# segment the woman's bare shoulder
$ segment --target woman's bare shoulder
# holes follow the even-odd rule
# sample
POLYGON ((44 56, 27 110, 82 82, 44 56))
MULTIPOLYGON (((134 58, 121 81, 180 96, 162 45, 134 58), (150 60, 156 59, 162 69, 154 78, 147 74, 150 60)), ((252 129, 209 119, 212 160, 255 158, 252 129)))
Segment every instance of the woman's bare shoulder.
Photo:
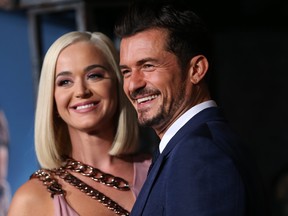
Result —
POLYGON ((45 185, 37 178, 32 178, 19 187, 18 189, 13 196, 12 201, 9 208, 8 215, 9 216, 24 216, 43 215, 53 215, 54 208, 53 207, 53 201, 51 197, 51 195, 47 190, 45 185))

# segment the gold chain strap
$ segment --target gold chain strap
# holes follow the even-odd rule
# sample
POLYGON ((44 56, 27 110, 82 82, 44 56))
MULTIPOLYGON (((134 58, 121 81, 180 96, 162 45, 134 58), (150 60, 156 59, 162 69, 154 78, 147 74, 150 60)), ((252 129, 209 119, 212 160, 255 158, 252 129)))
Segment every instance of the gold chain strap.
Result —
POLYGON ((50 170, 41 169, 37 171, 30 176, 30 179, 34 178, 38 177, 37 178, 43 182, 43 183, 47 188, 47 189, 49 193, 50 191, 52 199, 56 194, 59 195, 64 195, 66 194, 62 187, 52 175, 50 170))
POLYGON ((52 177, 51 173, 53 173, 57 175, 66 182, 75 187, 87 195, 96 200, 118 215, 125 216, 129 216, 130 214, 127 210, 122 207, 117 203, 110 198, 99 191, 93 188, 85 183, 62 168, 51 170, 46 170, 42 169, 35 172, 31 177, 31 178, 36 177, 38 177, 43 183, 51 194, 51 198, 52 197, 56 194, 63 195, 65 195, 65 192, 55 178, 52 177))
POLYGON ((98 169, 93 167, 74 160, 70 158, 66 160, 66 164, 64 168, 81 174, 84 176, 90 177, 93 180, 106 185, 113 188, 124 191, 130 190, 130 187, 128 182, 122 178, 113 176, 113 175, 106 173, 105 173, 98 169))

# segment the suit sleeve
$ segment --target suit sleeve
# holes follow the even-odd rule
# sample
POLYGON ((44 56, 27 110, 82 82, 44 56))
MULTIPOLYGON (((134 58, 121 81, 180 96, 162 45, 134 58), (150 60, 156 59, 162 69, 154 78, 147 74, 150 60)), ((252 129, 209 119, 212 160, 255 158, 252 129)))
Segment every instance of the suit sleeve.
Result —
POLYGON ((192 216, 194 215, 199 216, 240 216, 244 215, 245 203, 243 182, 237 169, 231 158, 215 145, 212 140, 204 137, 193 138, 178 145, 167 158, 167 165, 170 170, 167 174, 166 179, 166 184, 165 211, 165 215, 170 216, 180 215, 183 216, 187 215, 192 216))

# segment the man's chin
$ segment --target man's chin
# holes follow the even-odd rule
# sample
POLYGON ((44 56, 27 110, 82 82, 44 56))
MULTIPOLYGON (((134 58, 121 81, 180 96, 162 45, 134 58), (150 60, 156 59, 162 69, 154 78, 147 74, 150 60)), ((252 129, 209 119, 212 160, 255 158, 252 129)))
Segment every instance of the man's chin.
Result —
POLYGON ((150 117, 149 119, 146 115, 145 117, 143 116, 138 116, 138 121, 141 126, 146 127, 152 127, 156 126, 159 122, 159 118, 152 117, 152 118, 150 117))
POLYGON ((150 119, 139 116, 138 117, 138 121, 140 125, 140 126, 147 127, 151 127, 151 120, 150 119))

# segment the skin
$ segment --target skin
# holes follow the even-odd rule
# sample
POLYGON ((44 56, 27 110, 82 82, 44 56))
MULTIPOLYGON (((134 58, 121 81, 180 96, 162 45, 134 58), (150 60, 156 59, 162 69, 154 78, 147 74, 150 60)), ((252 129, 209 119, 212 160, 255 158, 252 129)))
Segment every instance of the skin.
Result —
POLYGON ((120 45, 120 66, 124 79, 124 83, 123 87, 126 94, 137 111, 139 123, 144 126, 148 126, 152 127, 160 138, 167 130, 183 113, 193 106, 202 102, 211 99, 205 84, 202 80, 208 69, 208 62, 204 55, 198 55, 192 58, 184 71, 180 66, 177 56, 165 49, 165 38, 167 38, 167 32, 163 29, 149 29, 127 37, 123 38, 120 45))
MULTIPOLYGON (((124 178, 132 185, 133 179, 133 164, 129 158, 120 158, 111 156, 108 154, 115 135, 115 123, 114 119, 117 108, 116 80, 104 57, 95 46, 87 42, 78 42, 65 48, 60 54, 57 61, 55 75, 55 87, 54 96, 58 114, 61 119, 65 121, 68 127, 72 145, 72 156, 74 159, 90 165, 110 174, 124 178)), ((54 215, 54 210, 53 201, 42 182, 37 179, 32 179, 21 186, 15 194, 9 211, 8 216, 54 215)), ((74 187, 65 183, 59 178, 59 182, 67 192, 66 197, 67 202, 74 208, 79 215, 96 215, 115 216, 115 214, 102 204, 83 193, 74 187)), ((126 192, 107 187, 77 173, 72 173, 87 184, 100 191, 118 203, 126 209, 131 210, 136 198, 131 191, 126 192)))
POLYGON ((102 133, 108 131, 108 133, 114 133, 115 128, 113 126, 111 131, 111 126, 117 105, 116 81, 111 72, 109 72, 109 67, 101 53, 96 51, 94 47, 85 42, 80 42, 65 49, 60 53, 56 67, 55 91, 54 95, 58 112, 61 117, 68 125, 69 131, 72 136, 79 131, 90 133, 102 133), (86 49, 85 56, 77 50, 79 47, 86 49), (107 128, 107 130, 103 130, 103 128, 107 128), (73 53, 72 56, 69 52, 73 53))

